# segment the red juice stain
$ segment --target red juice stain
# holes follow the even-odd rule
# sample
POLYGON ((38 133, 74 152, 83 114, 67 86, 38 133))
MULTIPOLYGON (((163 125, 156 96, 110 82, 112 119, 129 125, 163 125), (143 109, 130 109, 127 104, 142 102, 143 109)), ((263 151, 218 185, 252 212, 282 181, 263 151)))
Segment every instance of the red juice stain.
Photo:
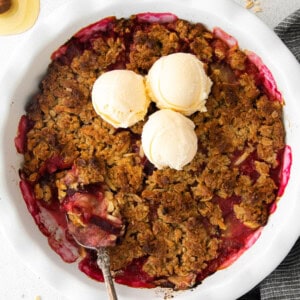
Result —
POLYGON ((81 271, 91 278, 95 280, 100 282, 104 282, 104 279, 102 271, 99 268, 96 262, 97 259, 96 254, 97 253, 87 252, 87 256, 83 259, 82 259, 78 265, 79 270, 81 271))
POLYGON ((135 259, 121 272, 115 277, 115 281, 118 283, 137 288, 152 288, 156 286, 152 283, 154 279, 154 278, 149 276, 147 273, 142 270, 143 266, 147 259, 148 258, 141 258, 135 259))

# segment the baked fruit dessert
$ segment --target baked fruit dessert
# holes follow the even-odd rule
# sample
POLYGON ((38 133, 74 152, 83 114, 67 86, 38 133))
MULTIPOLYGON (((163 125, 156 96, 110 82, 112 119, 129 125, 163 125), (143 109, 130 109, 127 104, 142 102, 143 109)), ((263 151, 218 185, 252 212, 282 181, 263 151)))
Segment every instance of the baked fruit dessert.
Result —
MULTIPOLYGON (((203 24, 187 22, 171 14, 145 14, 132 15, 129 19, 109 17, 79 31, 53 54, 51 62, 36 94, 29 102, 25 114, 20 120, 18 133, 15 142, 18 152, 24 156, 24 162, 20 170, 20 187, 28 209, 42 233, 48 237, 49 245, 68 263, 78 261, 80 270, 95 280, 103 281, 101 270, 97 268, 95 252, 78 247, 67 228, 66 211, 74 224, 84 226, 86 220, 95 220, 96 233, 107 239, 111 261, 111 269, 116 282, 134 287, 152 288, 158 286, 182 289, 194 287, 211 274, 229 265, 254 243, 274 210, 288 180, 291 154, 289 147, 285 145, 285 133, 282 117, 283 99, 270 72, 258 56, 251 52, 240 49, 236 40, 217 27, 211 32, 203 24), (143 99, 148 106, 134 123, 113 122, 104 112, 109 102, 98 115, 92 101, 93 86, 99 76, 117 70, 127 70, 136 74, 152 82, 148 72, 160 58, 170 56, 176 53, 188 53, 201 62, 209 89, 205 102, 191 110, 181 110, 178 124, 187 124, 196 148, 190 159, 178 168, 162 164, 158 166, 149 158, 153 151, 146 155, 142 146, 143 129, 150 133, 153 127, 144 125, 166 109, 166 101, 152 99, 153 94, 145 87, 149 100, 143 99)), ((168 127, 170 134, 178 128, 179 136, 186 137, 177 126, 168 127)), ((167 148, 162 139, 156 145, 167 148)), ((174 110, 166 115, 172 121, 174 110)), ((161 127, 155 124, 157 134, 161 127)))

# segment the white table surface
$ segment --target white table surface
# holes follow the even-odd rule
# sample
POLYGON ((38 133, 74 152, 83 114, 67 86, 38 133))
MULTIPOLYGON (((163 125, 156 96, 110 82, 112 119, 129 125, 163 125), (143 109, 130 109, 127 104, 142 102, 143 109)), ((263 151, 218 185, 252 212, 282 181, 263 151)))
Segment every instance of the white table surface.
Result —
MULTIPOLYGON (((16 300, 20 299, 29 300, 36 300, 39 296, 41 300, 69 300, 58 292, 55 288, 50 286, 41 279, 39 275, 34 273, 24 265, 8 242, 6 244, 4 238, 0 230, 0 239, 1 243, 0 250, 0 300, 16 300)), ((263 11, 255 14, 260 18, 272 29, 282 20, 291 13, 300 8, 300 0, 260 0, 260 5, 263 11)), ((5 63, 6 65, 7 59, 20 42, 30 34, 30 30, 22 34, 10 36, 0 36, 0 72, 5 63)), ((62 0, 41 0, 41 8, 39 17, 35 26, 38 26, 39 21, 43 19, 57 8, 62 2, 62 0)), ((245 7, 245 0, 232 0, 245 7)), ((73 0, 64 0, 65 3, 73 0)))

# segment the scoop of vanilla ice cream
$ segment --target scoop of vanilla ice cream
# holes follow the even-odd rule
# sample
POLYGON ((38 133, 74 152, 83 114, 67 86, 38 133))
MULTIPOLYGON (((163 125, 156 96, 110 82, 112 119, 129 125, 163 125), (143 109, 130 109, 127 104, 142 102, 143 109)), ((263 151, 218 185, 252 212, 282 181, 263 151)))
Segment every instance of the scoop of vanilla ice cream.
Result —
POLYGON ((145 86, 144 77, 129 70, 113 70, 102 74, 94 83, 92 91, 92 101, 95 111, 107 122, 117 128, 119 127, 126 128, 131 126, 143 119, 146 114, 150 102, 145 90, 145 86))
POLYGON ((142 136, 142 147, 146 156, 158 169, 162 169, 168 167, 178 170, 180 170, 193 159, 197 151, 197 137, 194 129, 195 125, 191 120, 180 113, 167 109, 163 109, 157 111, 151 115, 143 127, 142 136))
POLYGON ((186 53, 176 53, 164 56, 157 60, 149 70, 147 78, 147 88, 152 99, 157 105, 159 109, 168 108, 182 113, 188 116, 197 111, 206 111, 205 103, 211 89, 212 83, 210 79, 206 74, 202 62, 194 55, 186 53))

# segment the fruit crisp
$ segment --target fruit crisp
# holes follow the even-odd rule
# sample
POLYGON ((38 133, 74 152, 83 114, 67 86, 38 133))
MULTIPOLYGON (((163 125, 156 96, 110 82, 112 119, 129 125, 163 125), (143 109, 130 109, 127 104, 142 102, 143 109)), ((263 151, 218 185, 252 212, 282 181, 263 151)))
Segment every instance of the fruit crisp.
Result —
POLYGON ((22 192, 29 210, 40 229, 48 238, 50 246, 67 262, 79 261, 79 269, 96 280, 103 281, 102 274, 96 264, 96 254, 92 251, 82 249, 76 244, 67 230, 64 206, 68 201, 102 201, 105 212, 102 225, 114 234, 114 220, 121 220, 124 225, 124 234, 118 237, 116 246, 109 248, 112 272, 116 282, 134 287, 170 287, 176 289, 187 289, 199 284, 202 280, 219 269, 228 265, 257 239, 261 229, 267 222, 282 189, 281 184, 282 157, 285 150, 285 133, 282 117, 283 100, 269 71, 255 54, 240 49, 235 39, 218 28, 210 31, 203 24, 187 22, 171 14, 150 14, 146 13, 120 19, 110 17, 89 26, 78 32, 52 55, 52 60, 41 82, 39 91, 28 103, 25 115, 21 118, 18 135, 15 140, 18 151, 24 155, 24 162, 20 171, 22 192), (194 123, 198 141, 198 150, 195 158, 180 171, 169 168, 158 170, 146 158, 141 147, 141 134, 143 126, 149 115, 158 109, 151 103, 146 119, 127 129, 115 129, 94 112, 91 100, 91 90, 96 79, 104 72, 116 69, 128 69, 144 76, 156 60, 163 56, 177 52, 191 53, 204 63, 206 72, 214 84, 206 104, 207 112, 196 112, 189 117, 194 123))

